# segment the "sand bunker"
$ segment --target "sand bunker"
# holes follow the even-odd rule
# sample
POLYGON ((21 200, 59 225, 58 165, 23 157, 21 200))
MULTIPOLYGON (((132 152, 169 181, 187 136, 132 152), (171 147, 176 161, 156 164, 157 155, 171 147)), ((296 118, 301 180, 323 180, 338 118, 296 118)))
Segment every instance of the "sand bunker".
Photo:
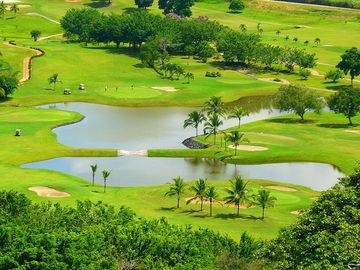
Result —
POLYGON ((299 212, 301 211, 297 210, 295 211, 289 212, 294 215, 298 215, 301 213, 299 212))
POLYGON ((169 92, 173 92, 178 91, 175 87, 167 86, 165 87, 150 87, 153 89, 163 91, 169 92))
POLYGON ((43 186, 33 186, 35 187, 30 187, 29 190, 34 192, 39 196, 46 197, 59 198, 64 197, 68 197, 71 195, 68 193, 59 191, 55 189, 43 186))
MULTIPOLYGON (((240 145, 236 148, 239 150, 246 151, 265 151, 269 149, 266 147, 257 146, 247 145, 240 145)), ((227 146, 230 148, 235 149, 235 147, 236 146, 232 145, 227 146)))
POLYGON ((261 81, 274 83, 281 84, 287 84, 287 85, 291 83, 289 81, 285 79, 269 78, 256 78, 256 79, 261 81))
POLYGON ((132 151, 122 150, 118 150, 118 156, 148 156, 148 154, 147 150, 140 150, 132 151))
POLYGON ((356 134, 359 134, 360 136, 360 130, 345 130, 345 132, 356 134))
POLYGON ((297 191, 296 189, 284 186, 265 186, 265 188, 276 190, 289 192, 293 192, 297 191))
POLYGON ((82 1, 80 0, 65 0, 65 2, 72 3, 78 3, 82 1))
POLYGON ((292 137, 280 135, 266 133, 260 132, 244 132, 247 134, 253 134, 257 135, 256 134, 265 136, 279 139, 288 140, 294 141, 298 139, 292 137))
MULTIPOLYGON (((223 201, 215 200, 217 201, 213 201, 213 205, 218 205, 232 207, 236 208, 238 207, 234 204, 227 204, 225 203, 227 202, 223 201)), ((240 205, 240 209, 244 209, 253 208, 256 206, 244 205, 240 205)), ((201 203, 200 199, 196 199, 192 201, 191 200, 191 204, 199 204, 201 203)), ((209 205, 211 203, 208 201, 203 201, 204 206, 205 205, 209 205)), ((190 200, 193 197, 186 197, 185 200, 186 201, 190 200)))

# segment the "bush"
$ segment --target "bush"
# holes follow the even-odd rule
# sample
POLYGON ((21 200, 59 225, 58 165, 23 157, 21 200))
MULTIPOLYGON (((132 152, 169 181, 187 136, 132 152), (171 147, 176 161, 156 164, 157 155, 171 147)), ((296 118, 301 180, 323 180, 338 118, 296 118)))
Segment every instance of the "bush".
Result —
POLYGON ((328 79, 332 80, 333 83, 335 83, 340 79, 344 77, 344 72, 339 69, 331 69, 333 70, 329 70, 326 74, 325 77, 326 81, 328 79))
POLYGON ((207 77, 221 77, 221 74, 218 72, 209 72, 207 71, 205 75, 207 77))
POLYGON ((299 75, 301 76, 303 80, 307 80, 308 78, 311 74, 310 70, 306 69, 303 69, 303 68, 299 70, 299 75))

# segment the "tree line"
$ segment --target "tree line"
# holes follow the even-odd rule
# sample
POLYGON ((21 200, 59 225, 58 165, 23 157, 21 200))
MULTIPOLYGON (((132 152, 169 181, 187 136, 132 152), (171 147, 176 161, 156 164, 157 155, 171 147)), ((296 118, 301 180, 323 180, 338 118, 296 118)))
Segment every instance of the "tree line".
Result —
POLYGON ((207 17, 201 16, 197 18, 182 18, 170 13, 165 16, 155 15, 141 9, 129 13, 105 15, 94 9, 69 9, 61 21, 61 25, 67 37, 85 43, 113 43, 118 47, 122 44, 127 44, 131 47, 140 49, 141 59, 145 65, 153 68, 162 66, 169 61, 171 55, 195 56, 205 62, 215 56, 222 58, 226 64, 258 64, 263 65, 267 68, 271 68, 275 65, 281 65, 293 72, 295 65, 304 68, 312 68, 316 62, 315 54, 308 53, 304 50, 288 47, 283 47, 262 43, 260 33, 250 33, 233 30, 214 21, 210 21, 207 17))

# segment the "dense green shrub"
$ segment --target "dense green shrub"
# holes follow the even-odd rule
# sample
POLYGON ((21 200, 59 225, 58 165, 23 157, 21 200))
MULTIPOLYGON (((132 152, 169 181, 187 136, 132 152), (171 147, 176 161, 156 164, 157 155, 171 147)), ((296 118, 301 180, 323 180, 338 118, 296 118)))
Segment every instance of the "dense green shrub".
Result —
POLYGON ((189 226, 185 227, 170 225, 165 219, 155 220, 146 220, 137 218, 132 210, 122 207, 118 210, 101 202, 95 203, 88 201, 78 202, 74 208, 61 206, 57 204, 34 204, 23 195, 13 192, 0 192, 0 269, 88 269, 119 269, 122 264, 135 265, 135 269, 215 269, 215 257, 223 253, 229 253, 241 257, 242 249, 235 241, 205 229, 193 229, 189 226))

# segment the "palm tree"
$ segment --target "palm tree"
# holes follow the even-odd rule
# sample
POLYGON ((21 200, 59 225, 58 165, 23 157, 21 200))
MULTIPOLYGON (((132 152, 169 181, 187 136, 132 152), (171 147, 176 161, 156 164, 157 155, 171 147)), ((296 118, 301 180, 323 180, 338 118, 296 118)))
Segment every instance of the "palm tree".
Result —
POLYGON ((277 29, 276 34, 278 37, 281 33, 281 31, 279 30, 278 31, 277 29))
POLYGON ((204 132, 209 133, 209 135, 207 135, 207 137, 212 134, 214 135, 214 146, 216 142, 216 135, 218 131, 220 126, 223 125, 223 121, 220 118, 218 114, 214 113, 213 113, 205 124, 204 132))
POLYGON ((295 36, 293 39, 294 42, 297 42, 298 40, 297 36, 296 38, 295 36))
POLYGON ((320 38, 315 38, 314 42, 317 44, 317 47, 321 41, 320 38))
POLYGON ((187 83, 190 84, 190 80, 194 80, 194 74, 190 72, 186 72, 185 74, 184 72, 184 76, 187 80, 187 83))
POLYGON ((285 38, 286 42, 287 41, 289 40, 289 36, 287 35, 285 38))
POLYGON ((202 112, 194 111, 188 114, 188 118, 184 121, 184 125, 182 126, 185 128, 189 126, 191 126, 195 128, 196 130, 196 136, 198 136, 198 128, 201 123, 207 120, 206 119, 205 115, 202 112))
POLYGON ((98 168, 97 164, 94 164, 90 165, 92 173, 92 185, 94 186, 95 175, 97 170, 97 166, 98 168))
POLYGON ((215 114, 224 115, 226 110, 225 105, 225 103, 223 102, 221 97, 212 96, 209 100, 204 103, 204 109, 203 109, 208 115, 215 114))
POLYGON ((307 39, 305 42, 304 40, 304 44, 306 47, 309 43, 309 41, 307 39))
POLYGON ((59 75, 56 73, 54 74, 48 78, 48 80, 49 84, 53 84, 53 90, 55 90, 56 84, 59 82, 61 82, 59 78, 59 75))
POLYGON ((104 193, 106 192, 106 188, 107 178, 110 176, 111 172, 110 170, 104 170, 103 169, 102 174, 104 181, 104 193))
POLYGON ((3 17, 4 15, 6 10, 6 6, 3 1, 0 3, 0 17, 3 17))
POLYGON ((239 218, 240 209, 240 205, 245 203, 247 200, 247 193, 248 191, 246 187, 247 187, 248 182, 246 182, 240 177, 242 176, 236 176, 234 180, 230 180, 231 186, 232 187, 225 189, 228 194, 228 196, 224 198, 226 202, 226 204, 235 204, 237 207, 237 215, 239 218))
POLYGON ((177 196, 177 208, 181 207, 180 206, 180 201, 181 195, 185 192, 186 188, 186 183, 184 183, 184 181, 181 177, 177 177, 172 179, 173 183, 171 185, 169 189, 170 190, 165 193, 165 196, 177 196))
POLYGON ((212 215, 212 210, 213 202, 218 196, 217 191, 216 193, 216 188, 213 186, 209 186, 211 187, 208 187, 205 193, 206 199, 207 200, 209 201, 210 205, 210 218, 212 215))
POLYGON ((20 9, 19 8, 17 4, 15 3, 11 6, 10 10, 12 13, 13 11, 16 17, 17 11, 18 13, 20 9))
POLYGON ((199 199, 201 204, 200 212, 201 211, 203 211, 203 203, 206 197, 207 183, 207 179, 205 179, 199 178, 195 183, 195 185, 191 187, 191 190, 195 192, 195 195, 191 198, 187 200, 187 204, 188 204, 195 200, 199 199))
POLYGON ((253 201, 252 203, 261 207, 262 209, 262 219, 264 219, 265 215, 265 208, 267 208, 274 207, 275 203, 275 201, 278 199, 275 197, 270 195, 271 192, 267 190, 262 189, 257 192, 259 193, 253 196, 253 201))
POLYGON ((227 117, 230 118, 237 118, 238 120, 238 127, 240 127, 241 121, 242 118, 249 115, 249 112, 243 108, 238 106, 238 107, 233 108, 229 116, 227 117))
POLYGON ((240 26, 239 27, 242 32, 248 31, 247 30, 247 26, 244 24, 240 24, 240 26))
POLYGON ((232 143, 234 147, 235 151, 235 157, 237 153, 237 148, 240 144, 242 142, 248 141, 248 139, 244 138, 244 133, 241 133, 237 130, 233 131, 232 131, 227 135, 226 139, 227 141, 232 143))

